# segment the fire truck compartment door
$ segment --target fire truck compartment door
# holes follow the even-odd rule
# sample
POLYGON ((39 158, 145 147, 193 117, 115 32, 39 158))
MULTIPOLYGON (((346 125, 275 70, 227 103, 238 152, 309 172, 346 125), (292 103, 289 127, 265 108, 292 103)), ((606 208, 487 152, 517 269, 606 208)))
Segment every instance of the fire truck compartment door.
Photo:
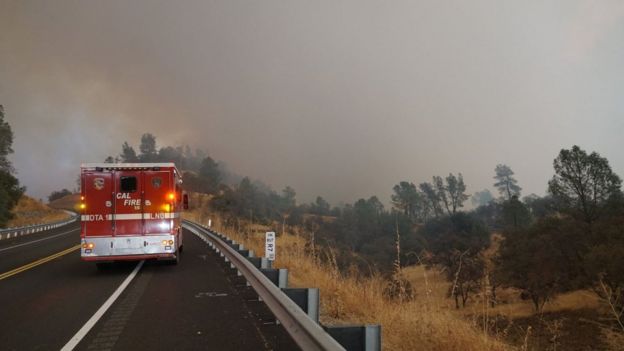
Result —
POLYGON ((82 231, 87 236, 111 236, 113 229, 112 215, 113 211, 113 177, 111 173, 103 172, 91 172, 84 174, 83 183, 85 198, 85 207, 81 216, 82 231))
POLYGON ((176 199, 168 198, 172 193, 175 196, 172 184, 170 172, 160 171, 144 171, 144 194, 145 204, 144 234, 156 234, 169 233, 171 229, 171 225, 172 219, 171 212, 174 211, 176 199))

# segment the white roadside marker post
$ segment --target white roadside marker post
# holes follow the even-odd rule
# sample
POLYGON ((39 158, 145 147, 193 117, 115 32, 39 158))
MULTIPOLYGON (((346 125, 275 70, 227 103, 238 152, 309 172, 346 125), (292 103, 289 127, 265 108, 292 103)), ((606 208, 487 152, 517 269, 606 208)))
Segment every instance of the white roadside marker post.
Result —
POLYGON ((275 232, 266 232, 265 239, 265 257, 270 261, 274 261, 276 257, 276 245, 275 232))

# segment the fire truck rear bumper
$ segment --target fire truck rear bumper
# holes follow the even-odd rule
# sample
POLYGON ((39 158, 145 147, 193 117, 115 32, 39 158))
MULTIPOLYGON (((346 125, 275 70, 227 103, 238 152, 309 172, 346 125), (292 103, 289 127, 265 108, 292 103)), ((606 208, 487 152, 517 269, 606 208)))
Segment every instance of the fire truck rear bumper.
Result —
POLYGON ((85 261, 107 261, 120 260, 161 259, 171 259, 177 257, 178 239, 176 235, 166 234, 161 235, 131 236, 103 237, 87 237, 82 239, 81 252, 81 258, 85 261))

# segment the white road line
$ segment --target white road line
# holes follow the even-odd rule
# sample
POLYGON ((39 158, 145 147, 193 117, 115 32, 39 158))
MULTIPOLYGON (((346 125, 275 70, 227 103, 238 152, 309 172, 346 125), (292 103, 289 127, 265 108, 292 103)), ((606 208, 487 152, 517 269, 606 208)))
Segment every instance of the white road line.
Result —
POLYGON ((58 234, 48 237, 31 241, 25 243, 19 244, 5 248, 0 249, 0 252, 27 245, 46 240, 52 239, 56 237, 68 234, 79 230, 79 228, 76 228, 76 229, 62 233, 58 234))
POLYGON ((74 349, 95 325, 112 305, 134 278, 143 265, 145 261, 141 260, 127 278, 122 283, 116 290, 76 334, 64 345, 61 351, 70 351, 74 349))

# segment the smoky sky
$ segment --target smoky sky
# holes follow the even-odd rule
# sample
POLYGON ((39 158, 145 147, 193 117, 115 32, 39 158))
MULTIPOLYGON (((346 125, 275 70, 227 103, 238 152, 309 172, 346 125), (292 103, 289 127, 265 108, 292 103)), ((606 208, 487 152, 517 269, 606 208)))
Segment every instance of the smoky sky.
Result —
POLYGON ((137 147, 142 132, 154 133, 159 145, 188 145, 206 150, 213 158, 224 161, 232 171, 258 179, 279 190, 288 184, 297 190, 299 201, 309 201, 319 194, 333 203, 376 195, 387 201, 395 183, 405 179, 419 184, 435 175, 462 172, 470 193, 492 187, 495 165, 504 162, 514 170, 524 194, 544 194, 558 150, 576 145, 607 157, 616 172, 624 177, 624 4, 620 1, 414 1, 15 1, 1 0, 0 5, 0 99, 15 135, 13 163, 30 195, 44 199, 51 191, 73 186, 81 162, 101 162, 106 156, 118 154, 125 140, 137 147))

